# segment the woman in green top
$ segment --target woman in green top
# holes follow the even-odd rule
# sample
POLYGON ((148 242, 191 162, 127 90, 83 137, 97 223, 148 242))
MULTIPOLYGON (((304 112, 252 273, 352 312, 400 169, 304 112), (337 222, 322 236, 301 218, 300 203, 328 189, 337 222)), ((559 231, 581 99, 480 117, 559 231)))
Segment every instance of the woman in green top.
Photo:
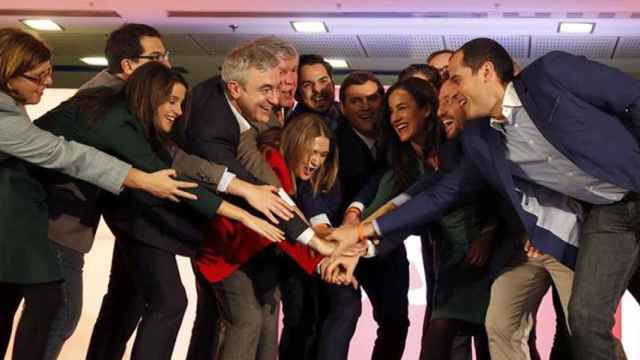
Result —
MULTIPOLYGON (((428 235, 423 236, 423 254, 425 265, 431 264, 434 277, 428 281, 428 300, 429 316, 423 341, 422 357, 430 359, 450 359, 452 341, 456 334, 468 324, 475 324, 476 328, 482 329, 489 297, 490 279, 485 268, 470 263, 466 256, 471 243, 482 239, 481 230, 491 222, 481 211, 479 197, 472 197, 443 216, 438 222, 428 225, 428 235)), ((401 192, 405 191, 420 176, 436 176, 455 167, 461 156, 460 144, 456 141, 447 141, 437 116, 437 91, 436 86, 420 78, 409 78, 394 84, 386 93, 380 124, 382 135, 389 151, 391 170, 383 176, 375 199, 365 211, 365 216, 375 211, 401 192)), ((479 359, 484 359, 488 354, 479 350, 479 359)))
MULTIPOLYGON (((186 305, 186 295, 179 276, 175 255, 193 256, 200 245, 198 222, 220 214, 239 221, 258 233, 276 241, 283 240, 283 233, 272 225, 221 199, 205 187, 198 187, 192 191, 199 199, 176 205, 169 211, 163 211, 169 204, 159 202, 135 192, 130 192, 110 202, 105 211, 105 218, 116 238, 116 242, 109 286, 93 336, 88 358, 92 358, 98 353, 119 353, 120 349, 100 347, 97 343, 106 338, 129 337, 141 316, 132 356, 141 359, 169 359, 186 305), (112 308, 114 304, 124 304, 121 308, 112 308)), ((127 81, 123 94, 117 94, 108 88, 90 89, 82 92, 49 115, 53 124, 48 126, 53 132, 100 149, 132 163, 145 170, 167 167, 171 160, 171 150, 174 146, 170 134, 173 124, 181 119, 183 103, 187 92, 187 83, 180 74, 158 63, 151 62, 139 67, 127 81)))

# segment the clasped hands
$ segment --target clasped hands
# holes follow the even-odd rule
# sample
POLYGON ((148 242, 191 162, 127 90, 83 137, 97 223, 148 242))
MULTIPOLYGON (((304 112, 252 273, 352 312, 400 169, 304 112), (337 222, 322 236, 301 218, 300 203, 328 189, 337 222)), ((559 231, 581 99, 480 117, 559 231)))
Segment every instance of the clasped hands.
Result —
POLYGON ((327 256, 320 263, 318 267, 319 274, 324 281, 335 284, 344 285, 351 285, 357 288, 358 284, 357 280, 354 276, 354 272, 360 258, 367 253, 368 247, 368 243, 358 232, 358 227, 363 225, 345 225, 334 229, 327 227, 321 229, 315 230, 320 242, 327 246, 330 250, 325 252, 319 251, 327 256))

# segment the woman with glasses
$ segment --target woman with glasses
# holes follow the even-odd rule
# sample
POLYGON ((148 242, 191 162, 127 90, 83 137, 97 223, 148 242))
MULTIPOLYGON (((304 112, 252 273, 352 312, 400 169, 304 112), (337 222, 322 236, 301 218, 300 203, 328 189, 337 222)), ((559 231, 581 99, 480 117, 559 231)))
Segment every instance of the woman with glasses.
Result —
POLYGON ((57 137, 32 125, 23 106, 39 103, 45 88, 52 84, 51 50, 41 41, 20 29, 6 28, 0 30, 0 189, 0 295, 0 355, 4 356, 10 338, 14 315, 21 300, 26 300, 14 340, 13 358, 22 360, 42 359, 51 323, 62 303, 61 269, 47 236, 47 213, 46 194, 42 187, 28 172, 29 164, 54 169, 85 181, 117 194, 123 186, 139 188, 161 197, 192 196, 179 188, 196 185, 172 180, 168 171, 151 174, 144 173, 113 157, 89 147, 57 137))

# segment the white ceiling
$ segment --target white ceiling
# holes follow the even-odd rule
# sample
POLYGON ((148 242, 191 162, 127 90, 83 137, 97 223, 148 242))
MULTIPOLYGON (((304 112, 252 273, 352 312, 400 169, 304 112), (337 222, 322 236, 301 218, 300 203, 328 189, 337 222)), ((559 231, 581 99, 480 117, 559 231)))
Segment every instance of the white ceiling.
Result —
MULTIPOLYGON (((57 65, 80 66, 79 56, 101 55, 106 34, 126 22, 143 22, 156 27, 166 35, 166 46, 172 53, 172 62, 187 69, 191 81, 198 81, 216 73, 225 52, 239 43, 266 34, 275 34, 291 40, 302 53, 318 53, 325 56, 346 58, 352 68, 389 72, 397 71, 408 64, 423 61, 428 54, 443 47, 456 48, 473 37, 488 36, 501 42, 520 63, 526 64, 550 50, 559 49, 587 56, 620 68, 632 74, 640 74, 640 1, 585 0, 489 1, 482 0, 446 1, 441 2, 410 0, 365 1, 349 0, 328 1, 320 0, 275 0, 258 2, 254 0, 214 1, 199 0, 186 2, 174 0, 134 1, 121 0, 93 1, 67 0, 58 2, 25 0, 0 5, 0 26, 20 26, 19 19, 50 17, 66 29, 61 33, 40 33, 55 51, 57 65), (325 22, 331 32, 317 35, 299 35, 292 30, 290 20, 317 19, 325 22), (582 35, 557 34, 558 22, 567 20, 596 23, 594 34, 582 35), (238 26, 234 33, 229 25, 238 26)), ((69 71, 58 71, 56 82, 58 86, 76 86, 93 74, 75 66, 69 71)))

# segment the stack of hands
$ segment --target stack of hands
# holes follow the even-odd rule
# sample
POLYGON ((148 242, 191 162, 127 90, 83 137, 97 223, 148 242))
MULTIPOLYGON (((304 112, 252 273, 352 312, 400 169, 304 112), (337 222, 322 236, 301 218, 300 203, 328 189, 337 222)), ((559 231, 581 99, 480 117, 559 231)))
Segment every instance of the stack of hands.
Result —
MULTIPOLYGON (((357 288, 358 282, 354 275, 355 269, 361 257, 367 256, 371 244, 378 246, 380 239, 371 236, 373 233, 371 221, 396 208, 390 201, 366 219, 362 220, 360 211, 354 211, 350 207, 345 214, 343 225, 335 229, 325 224, 313 226, 315 234, 308 246, 326 257, 319 264, 317 270, 322 279, 327 282, 342 285, 351 285, 357 288)), ((251 204, 265 214, 272 222, 277 223, 276 218, 289 219, 295 214, 304 219, 304 216, 291 200, 285 200, 280 197, 276 188, 269 186, 263 186, 259 191, 255 191, 256 196, 252 199, 248 199, 251 204)), ((466 260, 469 264, 480 267, 485 265, 491 250, 495 230, 495 226, 488 226, 477 240, 470 244, 467 254, 466 260)), ((266 222, 260 226, 256 226, 256 231, 276 242, 283 240, 283 234, 276 228, 266 222), (280 232, 276 236, 267 230, 280 232)), ((528 256, 535 257, 540 253, 528 242, 525 248, 528 256)))

